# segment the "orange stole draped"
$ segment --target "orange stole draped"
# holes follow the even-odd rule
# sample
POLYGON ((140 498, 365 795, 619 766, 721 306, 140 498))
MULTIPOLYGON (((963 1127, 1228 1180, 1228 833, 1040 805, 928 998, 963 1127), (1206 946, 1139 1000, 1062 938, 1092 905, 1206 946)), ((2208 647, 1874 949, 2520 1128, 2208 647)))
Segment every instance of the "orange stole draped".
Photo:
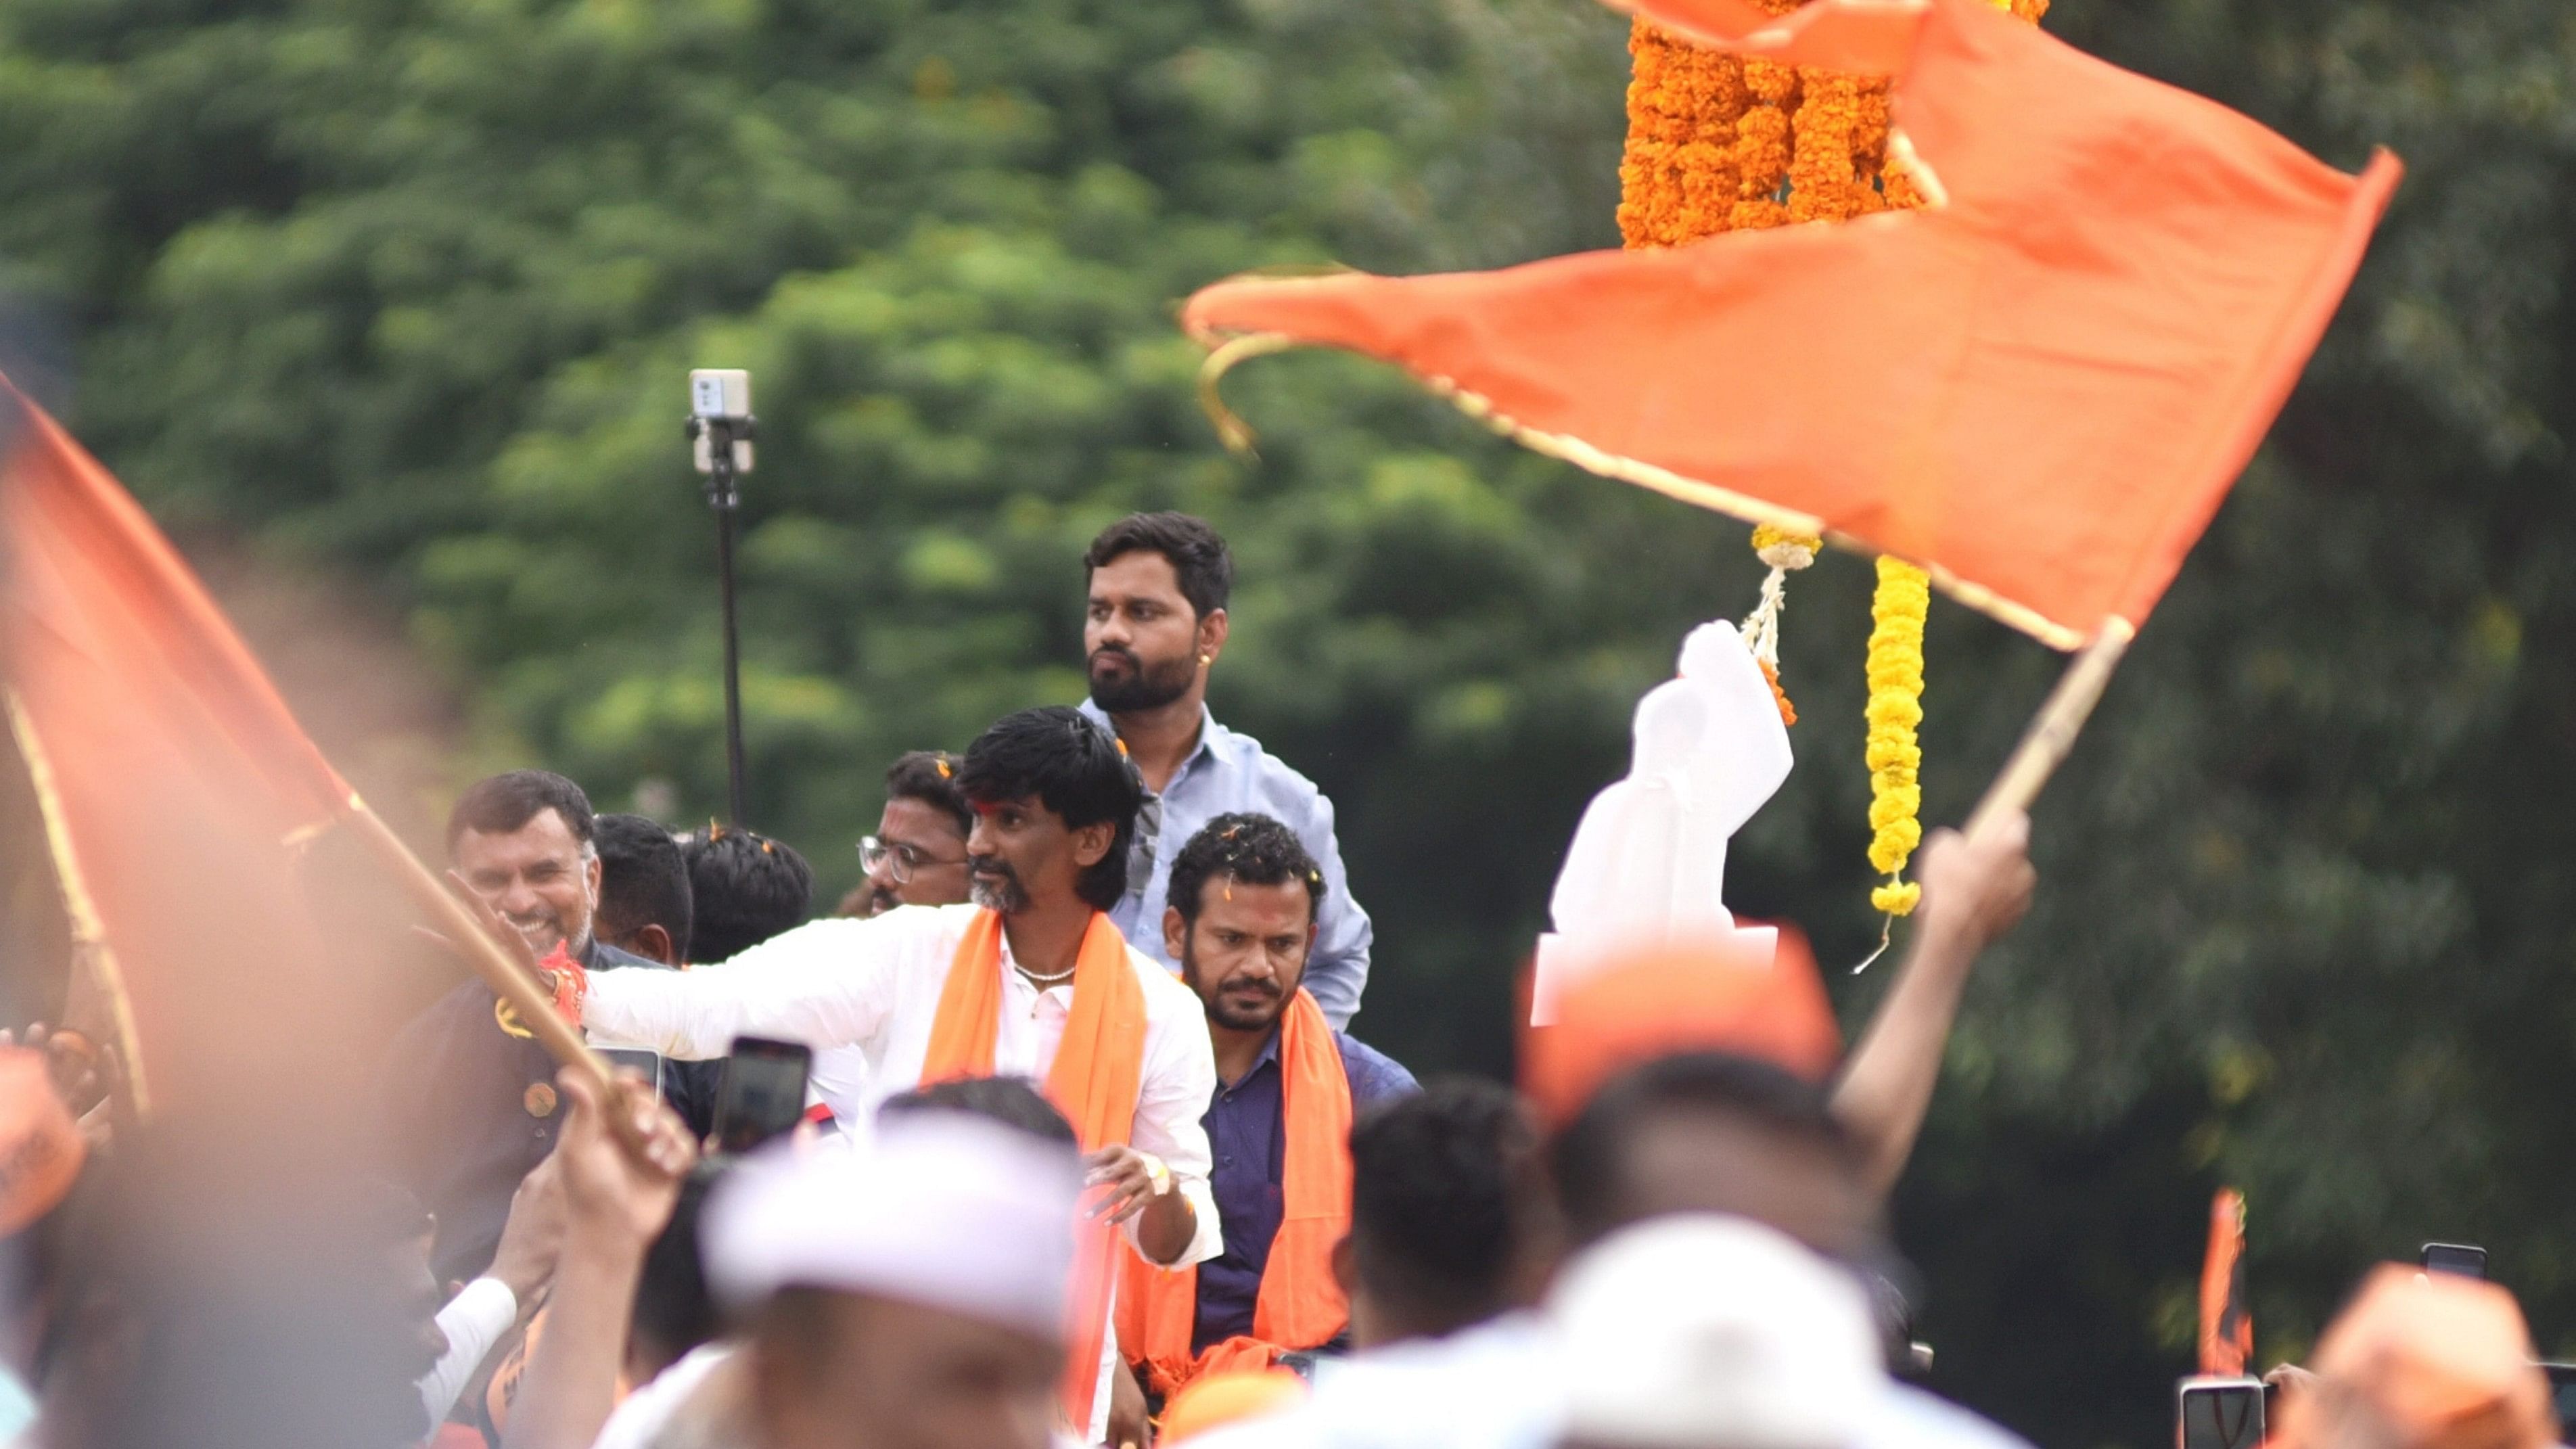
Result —
POLYGON ((1300 989, 1282 1017, 1280 1048, 1285 1146, 1282 1220, 1273 1237, 1257 1295, 1252 1336, 1232 1337, 1192 1356, 1198 1281, 1195 1266, 1168 1271, 1130 1255, 1118 1304, 1119 1340, 1130 1357, 1144 1363, 1148 1387, 1167 1395, 1207 1372, 1268 1367, 1282 1350, 1314 1348, 1331 1340, 1348 1322, 1348 1304, 1331 1270, 1331 1252, 1349 1228, 1353 1188, 1349 1143, 1353 1111, 1348 1079, 1330 1026, 1310 994, 1300 989))
MULTIPOLYGON (((1084 1153, 1128 1144, 1140 1089, 1146 1017, 1143 990, 1130 963, 1125 939, 1104 914, 1093 913, 1079 949, 1073 980, 1073 1003, 1058 1050, 1043 1087, 1044 1095, 1071 1121, 1084 1153)), ((980 910, 966 931, 943 984, 919 1083, 992 1076, 1002 994, 1001 921, 997 913, 980 910)), ((1068 1312, 1068 1361, 1061 1393, 1069 1424, 1079 1436, 1088 1434, 1112 1287, 1122 1246, 1118 1229, 1089 1215, 1089 1196, 1074 1225, 1076 1248, 1068 1312)))

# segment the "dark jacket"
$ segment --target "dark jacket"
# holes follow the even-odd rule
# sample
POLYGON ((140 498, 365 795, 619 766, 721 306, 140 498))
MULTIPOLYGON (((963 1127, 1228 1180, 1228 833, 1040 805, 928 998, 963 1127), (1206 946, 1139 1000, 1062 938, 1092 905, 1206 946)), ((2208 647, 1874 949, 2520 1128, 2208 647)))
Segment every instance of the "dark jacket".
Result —
MULTIPOLYGON (((380 1088, 388 1128, 392 1173, 437 1219, 431 1263, 441 1282, 470 1280, 487 1268, 494 1254, 517 1186, 552 1150, 565 1110, 552 1087, 557 1065, 538 1042, 504 1032, 496 1017, 497 997, 479 980, 468 980, 431 1005, 396 1038, 380 1088)), ((710 1131, 721 1062, 665 1062, 662 1086, 666 1097, 701 1138, 710 1131)), ((594 941, 583 963, 591 970, 671 968, 594 941)))

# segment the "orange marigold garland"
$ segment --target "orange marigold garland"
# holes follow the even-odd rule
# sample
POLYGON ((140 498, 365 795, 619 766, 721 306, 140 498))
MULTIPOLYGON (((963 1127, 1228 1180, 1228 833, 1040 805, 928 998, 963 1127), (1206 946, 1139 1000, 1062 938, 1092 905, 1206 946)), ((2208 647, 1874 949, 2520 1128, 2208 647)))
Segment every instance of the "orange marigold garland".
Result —
MULTIPOLYGON (((1700 49, 1639 21, 1631 29, 1633 63, 1619 220, 1627 247, 1679 246, 1727 231, 1851 217, 1926 204, 1926 196, 1892 150, 1888 79, 1797 68, 1700 49)), ((1919 832, 1912 723, 1919 720, 1921 617, 1929 596, 1919 569, 1882 559, 1871 664, 1872 863, 1890 876, 1872 901, 1891 916, 1910 912, 1920 891, 1899 874, 1919 832)), ((1761 605, 1745 624, 1747 638, 1788 722, 1797 718, 1778 678, 1776 650, 1785 532, 1757 528, 1753 546, 1772 566, 1761 605)), ((1988 0, 1997 7, 2034 24, 2048 11, 2050 0, 1988 0)), ((1794 11, 1802 0, 1753 0, 1772 15, 1794 11)))

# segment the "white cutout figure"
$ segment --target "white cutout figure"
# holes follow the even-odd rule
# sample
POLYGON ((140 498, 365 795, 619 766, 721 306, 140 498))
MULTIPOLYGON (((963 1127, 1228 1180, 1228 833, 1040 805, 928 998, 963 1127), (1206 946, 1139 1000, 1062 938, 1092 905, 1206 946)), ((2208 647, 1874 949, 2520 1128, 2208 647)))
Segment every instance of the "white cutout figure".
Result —
POLYGON ((1775 793, 1793 765, 1788 736, 1773 691, 1733 624, 1717 620, 1692 630, 1681 651, 1678 677, 1648 691, 1635 712, 1630 772, 1594 797, 1579 825, 1550 901, 1554 930, 1538 943, 1533 994, 1533 1025, 1551 1024, 1556 997, 1572 979, 1621 950, 1686 940, 1736 939, 1768 960, 1777 937, 1773 928, 1739 929, 1721 897, 1729 838, 1775 793))

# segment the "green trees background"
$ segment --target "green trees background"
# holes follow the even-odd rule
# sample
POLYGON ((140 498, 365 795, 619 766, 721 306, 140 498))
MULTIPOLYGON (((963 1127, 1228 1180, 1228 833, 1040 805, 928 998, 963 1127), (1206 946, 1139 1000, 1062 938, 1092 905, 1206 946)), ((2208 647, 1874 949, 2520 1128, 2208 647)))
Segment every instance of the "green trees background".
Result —
MULTIPOLYGON (((1078 551, 1098 525, 1138 507, 1201 511, 1234 539, 1243 578, 1215 705, 1326 786, 1380 947, 1363 1033, 1423 1069, 1507 1070, 1512 979, 1580 804, 1620 767, 1628 710, 1696 620, 1748 609, 1757 575, 1740 527, 1510 450, 1387 374, 1328 357, 1247 368, 1228 393, 1265 434, 1257 466, 1216 448, 1169 308, 1198 283, 1251 266, 1333 260, 1392 271, 1484 266, 1612 242, 1625 26, 1585 0, 20 0, 0 10, 0 282, 59 318, 69 421, 238 590, 377 621, 401 648, 372 689, 428 716, 327 740, 402 783, 534 761, 687 819, 721 808, 722 773, 711 533, 677 430, 687 367, 753 368, 764 429, 745 514, 746 684, 756 824, 804 847, 836 894, 895 752, 963 742, 998 711, 1079 696, 1078 551)), ((2384 140, 2413 166, 2387 230, 2301 392, 2138 647, 2038 822, 2042 904, 1974 986, 1930 1135, 1896 1206, 1946 1390, 2051 1444, 2152 1446, 2167 1434, 2209 1188, 2248 1190, 2263 1359, 2299 1354, 2360 1267, 2432 1236, 2487 1243, 2550 1351, 2576 1352, 2576 1247, 2568 1239, 2576 906, 2568 899, 2576 755, 2568 236, 2576 233, 2576 28, 2544 0, 2063 0, 2048 26, 2079 45, 2246 109, 2347 167, 2384 140)), ((1867 569, 1838 558, 1796 581, 1784 645, 1801 765, 1734 854, 1737 907, 1805 922, 1830 964, 1871 945, 1859 739, 1867 569)), ((1961 816, 2057 668, 2043 650, 1939 606, 1930 640, 1927 815, 1961 816)), ((293 605, 247 612, 291 654, 293 605)), ((1834 980, 1855 1027, 1880 983, 1834 980)), ((1761 357, 1709 358, 1709 387, 1761 357)))

